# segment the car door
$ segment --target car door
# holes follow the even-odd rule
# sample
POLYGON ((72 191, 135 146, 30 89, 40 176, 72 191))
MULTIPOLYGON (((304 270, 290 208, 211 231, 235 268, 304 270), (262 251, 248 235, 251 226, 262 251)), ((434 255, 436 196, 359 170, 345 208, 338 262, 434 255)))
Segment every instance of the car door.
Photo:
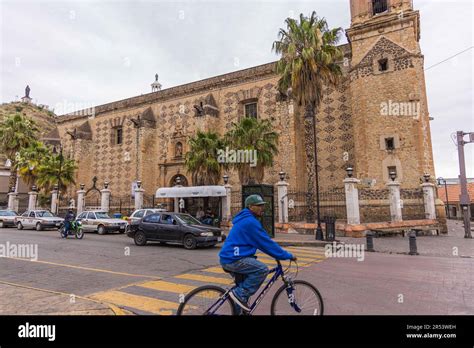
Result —
POLYGON ((158 231, 159 227, 160 215, 158 214, 152 214, 143 218, 143 219, 140 223, 140 229, 146 234, 147 238, 147 239, 154 240, 160 240, 158 231))
POLYGON ((180 227, 178 222, 175 217, 171 214, 161 214, 161 220, 160 218, 159 228, 158 232, 161 237, 160 239, 170 241, 177 242, 181 240, 180 231, 180 227))
POLYGON ((27 221, 27 225, 25 227, 31 228, 36 226, 35 225, 36 219, 35 212, 31 211, 28 217, 27 221))
POLYGON ((97 220, 96 216, 94 212, 89 212, 87 216, 87 227, 89 232, 93 232, 97 230, 97 220))

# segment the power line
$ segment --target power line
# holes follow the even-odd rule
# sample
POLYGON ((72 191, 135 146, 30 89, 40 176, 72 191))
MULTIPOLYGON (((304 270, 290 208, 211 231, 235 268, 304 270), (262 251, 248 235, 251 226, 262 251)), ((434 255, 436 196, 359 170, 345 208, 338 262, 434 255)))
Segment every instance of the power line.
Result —
POLYGON ((468 48, 446 59, 431 66, 425 69, 425 71, 426 71, 441 64, 450 60, 470 50, 474 48, 474 46, 472 46, 468 48))

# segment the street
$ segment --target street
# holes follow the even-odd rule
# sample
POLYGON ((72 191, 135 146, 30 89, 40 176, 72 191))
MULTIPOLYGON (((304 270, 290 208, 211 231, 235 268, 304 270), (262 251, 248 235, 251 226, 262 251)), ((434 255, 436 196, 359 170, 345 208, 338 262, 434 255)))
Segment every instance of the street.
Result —
MULTIPOLYGON (((99 235, 88 232, 81 241, 70 237, 66 240, 60 238, 57 231, 18 230, 12 228, 0 230, 0 245, 38 244, 38 261, 4 257, 0 258, 0 290, 5 295, 0 297, 0 314, 134 314, 145 315, 149 314, 168 315, 174 314, 179 304, 180 296, 201 285, 213 284, 225 287, 232 283, 230 276, 224 273, 218 263, 218 247, 187 250, 180 246, 152 244, 142 247, 135 246, 132 239, 120 234, 99 235)), ((306 247, 284 247, 298 256, 300 269, 297 278, 312 282, 320 291, 324 300, 326 315, 343 314, 347 315, 364 314, 474 314, 474 258, 395 255, 383 253, 366 253, 363 262, 353 258, 325 258, 324 248, 306 247)), ((272 295, 282 284, 278 281, 254 314, 269 314, 272 295)), ((275 264, 269 257, 259 254, 259 259, 270 266, 275 264)))

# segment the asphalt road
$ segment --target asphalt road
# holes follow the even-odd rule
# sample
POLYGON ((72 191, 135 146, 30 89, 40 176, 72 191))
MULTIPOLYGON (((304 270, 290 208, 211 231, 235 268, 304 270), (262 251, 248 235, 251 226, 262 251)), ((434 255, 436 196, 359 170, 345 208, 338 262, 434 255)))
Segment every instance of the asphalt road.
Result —
MULTIPOLYGON (((180 246, 152 244, 142 247, 135 246, 133 240, 124 235, 115 234, 101 235, 87 233, 82 241, 70 237, 66 240, 60 238, 57 231, 16 230, 12 229, 0 229, 0 245, 34 244, 38 246, 38 261, 31 261, 0 257, 0 291, 7 296, 0 296, 0 314, 98 314, 154 314, 173 315, 179 304, 179 298, 196 287, 206 284, 213 284, 225 287, 232 283, 231 278, 223 272, 218 263, 219 246, 194 250, 186 250, 180 246), (72 306, 68 300, 71 294, 79 298, 72 306), (107 306, 120 309, 112 312, 107 306)), ((298 278, 311 282, 321 291, 325 304, 325 314, 415 314, 474 314, 474 258, 465 258, 394 255, 382 253, 365 253, 363 260, 359 261, 355 258, 326 258, 322 248, 288 247, 299 259, 300 268, 298 278)), ((272 295, 281 284, 276 284, 254 314, 269 314, 272 295)), ((271 267, 275 263, 270 258, 260 254, 259 259, 271 267)))

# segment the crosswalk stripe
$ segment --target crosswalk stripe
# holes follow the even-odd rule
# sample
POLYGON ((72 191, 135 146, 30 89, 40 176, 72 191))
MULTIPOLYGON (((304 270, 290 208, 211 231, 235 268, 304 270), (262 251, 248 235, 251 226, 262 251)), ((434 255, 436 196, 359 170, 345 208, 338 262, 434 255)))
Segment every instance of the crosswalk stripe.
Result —
POLYGON ((140 287, 146 288, 154 290, 162 291, 181 294, 186 294, 195 289, 196 287, 197 286, 192 286, 170 282, 158 280, 159 281, 150 281, 137 285, 140 287))
POLYGON ((315 251, 303 249, 293 248, 288 248, 286 249, 292 253, 299 253, 302 255, 322 256, 324 256, 325 252, 324 250, 319 251, 315 251))
POLYGON ((183 274, 175 276, 175 278, 182 279, 193 280, 202 282, 207 283, 215 283, 220 284, 229 285, 233 284, 233 280, 224 278, 207 276, 203 275, 195 274, 183 274))
POLYGON ((222 269, 223 268, 218 266, 216 267, 211 267, 201 270, 207 272, 221 274, 225 274, 226 272, 222 269))
POLYGON ((153 298, 145 296, 140 296, 118 291, 107 291, 109 292, 98 293, 89 297, 102 301, 114 304, 118 306, 133 308, 143 311, 161 315, 172 315, 174 311, 178 309, 179 303, 172 302, 153 298))

